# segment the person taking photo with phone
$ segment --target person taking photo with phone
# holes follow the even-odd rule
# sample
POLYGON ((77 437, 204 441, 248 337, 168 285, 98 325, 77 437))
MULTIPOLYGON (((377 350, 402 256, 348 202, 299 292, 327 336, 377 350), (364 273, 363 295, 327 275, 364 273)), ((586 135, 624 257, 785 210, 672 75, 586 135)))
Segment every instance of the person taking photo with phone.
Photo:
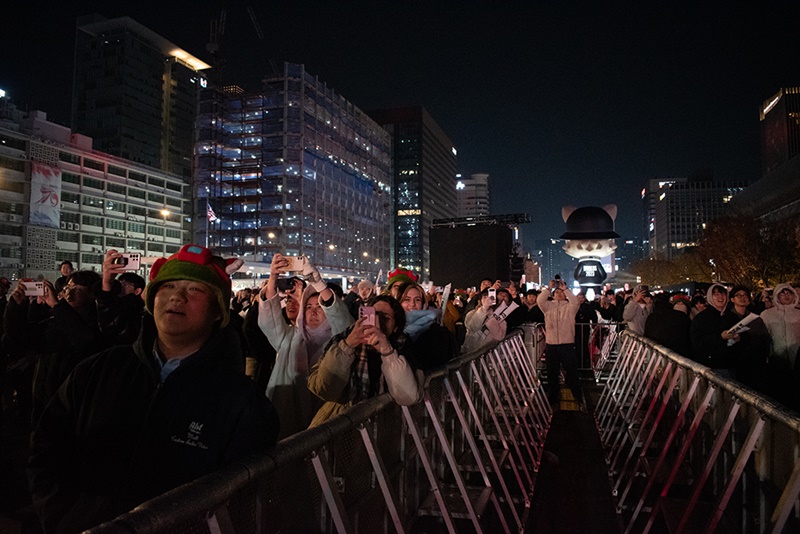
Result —
POLYGON ((388 295, 381 295, 368 300, 368 306, 374 308, 374 315, 361 317, 351 326, 331 339, 325 348, 324 355, 313 367, 307 382, 308 388, 312 393, 325 402, 314 417, 310 427, 316 426, 346 411, 354 404, 387 391, 399 405, 412 405, 422 400, 424 377, 410 363, 411 344, 404 332, 406 321, 405 311, 396 299, 388 295))
POLYGON ((566 285, 561 279, 550 281, 549 286, 542 291, 537 298, 537 302, 545 317, 545 352, 548 382, 548 396, 550 403, 554 410, 559 408, 561 390, 560 379, 562 365, 566 374, 566 383, 571 390, 574 398, 581 407, 585 406, 584 399, 578 376, 578 359, 575 344, 575 318, 578 312, 580 305, 577 298, 568 299, 566 285))
POLYGON ((304 256, 293 257, 274 254, 271 264, 270 278, 262 285, 259 299, 258 324, 272 346, 277 351, 275 363, 267 385, 266 394, 277 410, 281 423, 280 439, 306 429, 322 403, 308 390, 307 383, 310 370, 322 356, 324 347, 331 337, 344 331, 354 320, 343 301, 337 297, 322 279, 316 267, 304 256), (277 287, 279 276, 289 272, 300 272, 308 283, 299 300, 299 307, 296 324, 287 324, 282 313, 281 300, 277 287))

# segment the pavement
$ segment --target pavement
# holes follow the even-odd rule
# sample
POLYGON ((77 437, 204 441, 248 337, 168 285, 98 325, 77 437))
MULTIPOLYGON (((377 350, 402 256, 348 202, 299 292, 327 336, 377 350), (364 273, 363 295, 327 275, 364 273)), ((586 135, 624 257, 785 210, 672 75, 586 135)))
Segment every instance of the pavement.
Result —
POLYGON ((578 403, 566 398, 568 389, 564 389, 560 408, 554 412, 547 436, 531 505, 531 512, 525 532, 545 532, 549 534, 610 534, 622 532, 622 526, 616 511, 616 504, 612 494, 602 446, 594 417, 591 412, 593 395, 587 394, 588 413, 581 411, 578 403))

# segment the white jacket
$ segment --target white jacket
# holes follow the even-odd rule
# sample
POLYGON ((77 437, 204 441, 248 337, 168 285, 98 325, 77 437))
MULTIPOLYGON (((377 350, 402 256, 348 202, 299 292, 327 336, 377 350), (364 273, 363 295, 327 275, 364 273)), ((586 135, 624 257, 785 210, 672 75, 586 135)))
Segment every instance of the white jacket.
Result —
POLYGON ((771 358, 775 358, 789 364, 790 368, 794 368, 796 355, 800 346, 800 310, 795 308, 798 296, 790 284, 778 284, 775 288, 773 294, 773 307, 763 311, 760 315, 770 334, 772 345, 771 358), (794 298, 791 304, 783 305, 778 302, 778 293, 787 288, 792 291, 794 298))
POLYGON ((487 312, 479 303, 478 307, 466 314, 464 321, 464 325, 466 329, 466 334, 464 342, 461 349, 462 353, 468 353, 476 350, 495 341, 499 341, 505 338, 507 325, 505 321, 500 322, 495 319, 493 313, 487 312))
POLYGON ((573 344, 575 339, 575 317, 580 308, 580 304, 575 296, 572 300, 558 301, 549 299, 551 295, 549 289, 544 289, 537 298, 537 303, 545 317, 545 334, 546 344, 554 345, 573 344))
MULTIPOLYGON (((281 425, 279 439, 306 429, 321 403, 308 389, 307 382, 309 372, 322 353, 321 347, 318 354, 309 354, 305 339, 299 326, 287 324, 282 313, 280 296, 276 294, 273 298, 266 300, 258 299, 259 310, 258 325, 277 352, 275 364, 266 389, 266 395, 271 401, 278 413, 281 425)), ((342 332, 355 321, 341 300, 335 297, 333 303, 328 307, 322 306, 333 336, 342 332)), ((314 292, 310 285, 304 292, 302 302, 306 301, 309 293, 314 292)), ((303 305, 299 313, 303 315, 303 305)))

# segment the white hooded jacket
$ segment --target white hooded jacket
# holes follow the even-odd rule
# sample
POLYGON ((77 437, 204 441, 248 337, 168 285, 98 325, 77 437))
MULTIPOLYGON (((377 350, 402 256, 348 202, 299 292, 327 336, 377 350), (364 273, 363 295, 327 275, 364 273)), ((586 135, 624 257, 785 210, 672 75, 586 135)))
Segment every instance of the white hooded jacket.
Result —
POLYGON ((794 308, 798 301, 798 296, 792 286, 784 283, 776 285, 773 295, 774 306, 763 311, 760 315, 770 334, 772 344, 771 359, 775 358, 779 362, 788 363, 789 368, 794 368, 796 355, 800 346, 800 309, 794 308), (785 289, 790 290, 794 298, 790 304, 780 304, 778 294, 785 289))

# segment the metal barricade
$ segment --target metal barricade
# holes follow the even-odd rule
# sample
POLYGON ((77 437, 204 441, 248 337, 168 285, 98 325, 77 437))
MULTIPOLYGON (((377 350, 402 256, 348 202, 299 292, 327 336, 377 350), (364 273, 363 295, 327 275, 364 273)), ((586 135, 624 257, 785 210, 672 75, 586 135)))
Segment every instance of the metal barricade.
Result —
MULTIPOLYGON (((576 349, 579 360, 579 369, 592 371, 595 380, 598 384, 607 379, 607 371, 608 365, 613 363, 618 347, 621 327, 620 323, 603 322, 601 323, 576 323, 575 328, 576 333, 575 340, 576 349)), ((541 323, 527 323, 518 327, 523 331, 525 344, 534 361, 537 368, 542 372, 546 371, 545 336, 545 325, 541 323)))
POLYGON ((800 532, 800 417, 739 383, 721 377, 708 368, 685 358, 645 338, 628 332, 624 334, 619 353, 595 412, 606 453, 612 487, 628 533, 650 532, 657 525, 672 532, 800 532))
POLYGON ((487 350, 466 355, 427 376, 423 403, 407 407, 397 406, 387 394, 359 403, 342 415, 322 425, 286 438, 267 454, 248 458, 155 498, 90 532, 180 533, 363 532, 408 532, 432 525, 436 531, 523 531, 552 411, 539 381, 538 371, 521 335, 517 332, 487 350))

